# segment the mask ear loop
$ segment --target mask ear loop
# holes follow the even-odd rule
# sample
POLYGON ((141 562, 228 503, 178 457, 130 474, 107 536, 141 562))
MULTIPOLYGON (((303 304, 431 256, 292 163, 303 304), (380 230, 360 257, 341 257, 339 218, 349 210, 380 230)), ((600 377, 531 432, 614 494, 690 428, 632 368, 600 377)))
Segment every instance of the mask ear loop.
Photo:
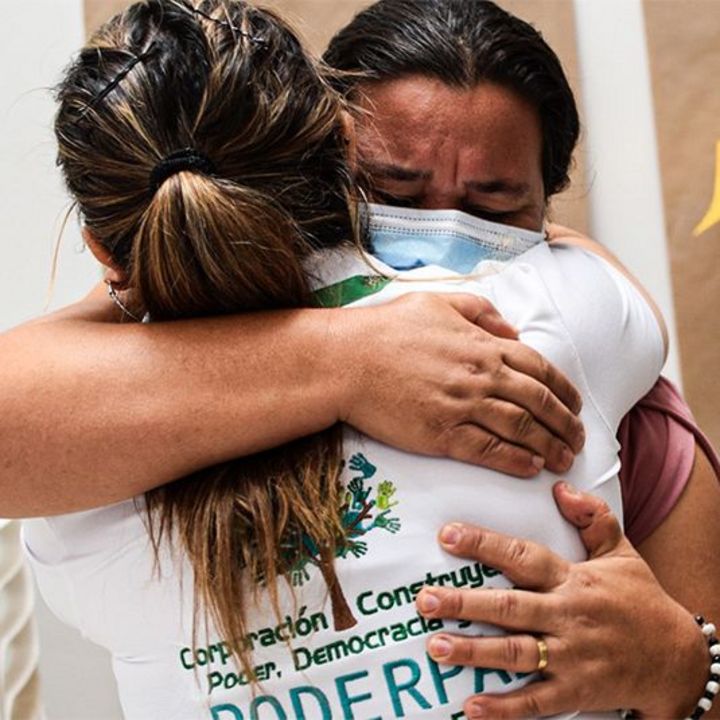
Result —
POLYGON ((126 315, 135 321, 140 323, 144 322, 144 319, 140 318, 128 309, 126 305, 122 302, 112 281, 105 280, 108 290, 108 295, 117 307, 126 315))

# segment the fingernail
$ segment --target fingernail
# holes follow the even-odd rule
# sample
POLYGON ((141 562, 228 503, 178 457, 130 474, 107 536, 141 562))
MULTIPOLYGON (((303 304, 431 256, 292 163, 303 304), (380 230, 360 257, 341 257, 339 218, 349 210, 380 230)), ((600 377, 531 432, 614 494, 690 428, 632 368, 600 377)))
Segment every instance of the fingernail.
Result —
POLYGON ((449 546, 453 546, 458 544, 461 538, 462 530, 460 526, 456 524, 452 524, 450 525, 446 525, 442 530, 440 534, 440 540, 442 544, 449 546))
POLYGON ((429 646, 430 654, 435 658, 447 657, 450 653, 452 648, 452 643, 446 638, 441 636, 432 638, 429 642, 429 646))
POLYGON ((477 703, 472 703, 467 710, 467 716, 468 720, 478 720, 486 717, 485 708, 481 704, 477 703))
POLYGON ((580 495, 579 491, 572 485, 566 482, 562 482, 561 486, 564 492, 574 497, 579 497, 580 495))
POLYGON ((564 467, 569 468, 574 464, 575 456, 569 448, 565 447, 562 451, 561 456, 561 462, 564 467))
POLYGON ((438 597, 431 592, 427 591, 423 591, 418 597, 417 602, 418 609, 423 613, 431 613, 437 610, 440 605, 440 601, 438 597))
POLYGON ((535 468, 539 470, 543 469, 545 465, 545 460, 542 456, 536 455, 532 457, 532 463, 535 468))

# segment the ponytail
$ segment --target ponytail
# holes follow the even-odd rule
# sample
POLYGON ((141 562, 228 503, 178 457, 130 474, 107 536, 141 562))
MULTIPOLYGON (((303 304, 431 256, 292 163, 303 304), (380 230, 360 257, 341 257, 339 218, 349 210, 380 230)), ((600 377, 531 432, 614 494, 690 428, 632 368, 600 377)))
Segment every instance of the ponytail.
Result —
POLYGON ((260 192, 194 172, 184 171, 169 177, 158 189, 141 219, 132 252, 130 286, 134 289, 135 299, 155 321, 223 314, 263 309, 295 307, 310 304, 310 292, 301 260, 310 249, 289 214, 260 192))
MULTIPOLYGON (((269 11, 255 9, 241 0, 143 0, 102 28, 68 71, 58 93, 60 106, 56 122, 60 166, 89 228, 128 275, 127 305, 157 321, 313 304, 303 262, 310 251, 360 240, 352 205, 357 194, 346 159, 342 128, 343 102, 289 28, 269 11), (213 164, 159 174, 156 163, 183 148, 195 148, 213 164)), ((251 681, 253 664, 248 643, 250 609, 259 592, 265 591, 280 622, 280 582, 291 583, 293 571, 306 548, 311 546, 330 591, 336 589, 333 561, 338 543, 344 538, 340 476, 342 461, 341 428, 335 428, 256 456, 222 463, 145 494, 149 531, 157 558, 165 541, 181 548, 192 567, 197 629, 200 613, 212 622, 251 681)), ((348 620, 336 617, 338 630, 348 620)))

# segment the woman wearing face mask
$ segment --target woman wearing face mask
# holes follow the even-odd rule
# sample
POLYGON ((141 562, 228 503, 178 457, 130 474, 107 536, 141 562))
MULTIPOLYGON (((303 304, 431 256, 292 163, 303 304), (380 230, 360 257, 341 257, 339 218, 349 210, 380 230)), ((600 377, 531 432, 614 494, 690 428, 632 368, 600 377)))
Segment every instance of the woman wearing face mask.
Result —
MULTIPOLYGON (((570 478, 605 497, 616 513, 620 508, 614 429, 629 406, 651 386, 663 361, 663 340, 650 306, 617 270, 595 256, 569 246, 552 251, 536 237, 454 216, 436 239, 458 234, 521 258, 505 269, 477 257, 471 281, 445 267, 422 267, 396 278, 390 268, 363 255, 356 243, 355 192, 345 154, 343 102, 323 81, 290 32, 271 16, 240 3, 155 1, 135 6, 108 25, 72 66, 61 89, 57 127, 61 165, 84 218, 88 245, 112 269, 114 297, 126 317, 157 322, 271 307, 383 303, 412 290, 465 291, 492 297, 527 340, 561 366, 583 390, 589 444, 570 478), (620 373, 623 352, 634 359, 633 372, 620 373), (599 338, 606 357, 598 363, 599 338)), ((440 625, 417 618, 412 603, 423 584, 496 587, 493 597, 507 598, 506 583, 491 566, 450 561, 436 548, 430 528, 453 518, 489 522, 502 531, 527 534, 572 558, 582 557, 580 542, 556 514, 546 474, 532 486, 459 464, 413 457, 366 438, 333 429, 268 453, 222 464, 108 509, 31 522, 25 535, 46 595, 59 614, 112 651, 126 713, 131 717, 329 717, 388 713, 447 717, 472 690, 519 688, 528 678, 433 664, 424 654, 424 637, 440 625)), ((393 212, 374 212, 369 227, 388 222, 393 212)))

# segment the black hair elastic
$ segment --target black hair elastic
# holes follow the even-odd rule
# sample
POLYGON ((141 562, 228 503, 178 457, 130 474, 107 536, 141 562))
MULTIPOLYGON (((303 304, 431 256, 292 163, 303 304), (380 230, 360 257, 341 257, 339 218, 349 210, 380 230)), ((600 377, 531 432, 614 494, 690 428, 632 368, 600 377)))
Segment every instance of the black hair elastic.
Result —
POLYGON ((216 172, 216 167, 208 156, 192 148, 185 148, 172 153, 159 162, 152 171, 150 177, 150 188, 153 195, 168 178, 180 172, 187 171, 196 171, 212 177, 216 172))

